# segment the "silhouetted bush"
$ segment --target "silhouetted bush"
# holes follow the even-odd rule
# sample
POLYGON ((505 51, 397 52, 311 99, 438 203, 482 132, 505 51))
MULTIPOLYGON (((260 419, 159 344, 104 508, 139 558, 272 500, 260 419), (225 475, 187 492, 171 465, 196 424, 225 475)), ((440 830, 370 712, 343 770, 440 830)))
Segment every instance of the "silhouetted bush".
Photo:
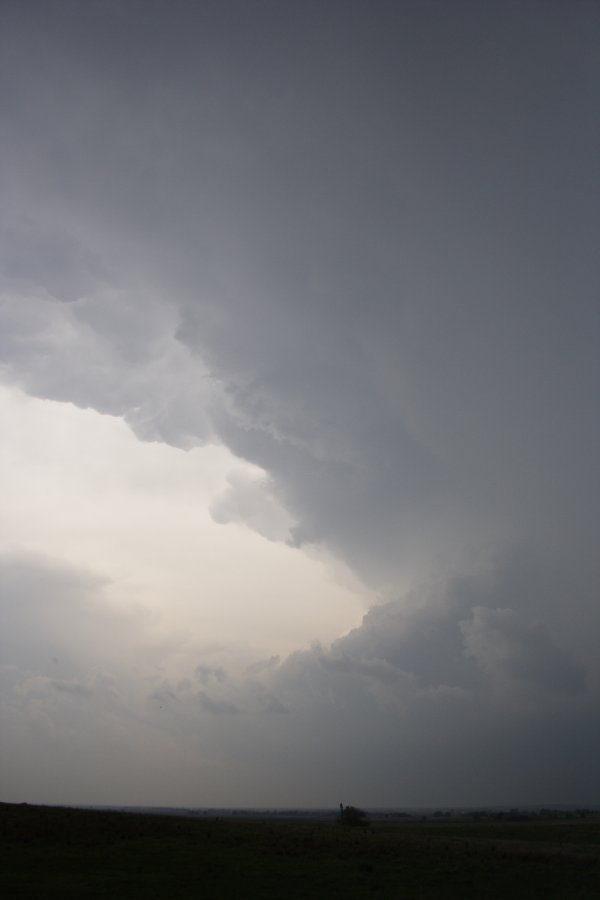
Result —
POLYGON ((338 817, 338 822, 343 825, 353 826, 366 825, 367 813, 362 809, 352 806, 344 806, 340 803, 340 813, 338 817))

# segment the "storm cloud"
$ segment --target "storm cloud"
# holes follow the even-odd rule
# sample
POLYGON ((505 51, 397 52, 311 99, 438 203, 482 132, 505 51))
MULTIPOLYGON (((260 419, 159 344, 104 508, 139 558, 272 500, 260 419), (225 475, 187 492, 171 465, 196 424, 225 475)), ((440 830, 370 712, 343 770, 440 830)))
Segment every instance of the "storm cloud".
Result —
MULTIPOLYGON (((282 608, 261 601, 261 584, 234 583, 238 606, 219 615, 220 587, 204 590, 198 568, 193 621, 158 639, 139 589, 126 612, 148 624, 124 633, 154 674, 117 665, 110 682, 132 687, 132 753, 143 754, 150 696, 169 720, 169 734, 151 760, 191 760, 151 798, 185 797, 185 779, 198 769, 211 784, 186 803, 334 803, 352 787, 359 803, 593 802, 600 788, 592 761, 598 749, 597 595, 600 421, 596 413, 599 379, 597 100, 600 20, 594 4, 382 2, 279 2, 63 3, 6 3, 0 15, 3 142, 0 295, 0 373, 5 389, 125 420, 139 441, 189 452, 223 446, 232 460, 198 502, 212 525, 253 542, 231 567, 251 572, 253 555, 275 553, 282 608), (288 561, 295 554, 361 594, 362 612, 343 615, 340 593, 306 647, 306 631, 290 653, 301 598, 288 561), (283 635, 270 651, 254 634, 283 635)), ((71 596, 102 595, 102 578, 118 580, 121 599, 134 581, 124 562, 76 568, 53 544, 48 589, 30 587, 40 562, 21 568, 29 580, 21 606, 8 580, 5 633, 14 649, 11 704, 36 691, 65 703, 100 702, 96 684, 83 659, 59 676, 41 657, 62 629, 65 659, 81 642, 60 611, 71 596), (53 585, 67 578, 60 602, 53 585)), ((10 558, 31 559, 41 549, 22 527, 10 558)), ((177 548, 196 539, 192 516, 177 532, 177 548)), ((101 628, 91 644, 104 660, 111 644, 101 628)), ((98 779, 97 798, 110 792, 111 772, 98 779)), ((180 551, 165 553, 163 566, 178 569, 180 551)), ((317 609, 320 597, 306 595, 306 609, 317 609)), ((144 795, 141 775, 131 796, 144 795)))

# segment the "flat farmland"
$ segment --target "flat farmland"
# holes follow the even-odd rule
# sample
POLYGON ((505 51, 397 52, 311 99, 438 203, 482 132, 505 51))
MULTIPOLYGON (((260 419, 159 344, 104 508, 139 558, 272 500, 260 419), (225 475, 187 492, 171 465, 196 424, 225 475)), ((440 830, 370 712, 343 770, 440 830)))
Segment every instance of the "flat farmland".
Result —
POLYGON ((566 820, 495 821, 427 820, 373 821, 366 827, 343 827, 333 821, 264 819, 204 818, 0 804, 0 889, 3 897, 54 900, 69 898, 240 898, 358 898, 374 896, 401 898, 545 898, 597 898, 600 894, 600 820, 592 818, 566 820))

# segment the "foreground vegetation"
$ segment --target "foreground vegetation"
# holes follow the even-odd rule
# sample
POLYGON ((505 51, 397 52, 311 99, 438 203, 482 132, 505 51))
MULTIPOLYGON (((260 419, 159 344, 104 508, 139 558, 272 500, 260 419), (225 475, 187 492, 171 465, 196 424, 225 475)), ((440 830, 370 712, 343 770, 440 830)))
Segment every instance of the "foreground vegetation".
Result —
POLYGON ((360 898, 374 896, 401 898, 545 898, 595 898, 600 896, 600 819, 513 821, 406 820, 373 822, 366 828, 347 828, 333 821, 211 819, 0 804, 0 890, 6 898, 75 898, 224 898, 360 898))

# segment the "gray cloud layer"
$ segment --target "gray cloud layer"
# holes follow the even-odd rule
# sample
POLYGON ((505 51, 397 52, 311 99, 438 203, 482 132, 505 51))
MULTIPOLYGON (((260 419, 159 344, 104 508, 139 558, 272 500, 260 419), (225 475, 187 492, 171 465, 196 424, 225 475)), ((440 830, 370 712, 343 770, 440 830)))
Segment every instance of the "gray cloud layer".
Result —
POLYGON ((543 623, 533 621, 514 590, 517 584, 529 592, 537 586, 534 563, 505 557, 488 570, 371 609, 361 625, 326 649, 317 645, 281 660, 269 659, 235 675, 204 661, 175 683, 164 676, 164 647, 148 645, 140 618, 108 609, 102 601, 103 582, 89 574, 24 556, 2 558, 0 604, 2 619, 2 718, 7 727, 3 748, 7 772, 28 771, 26 766, 14 767, 14 753, 24 753, 35 764, 20 788, 27 794, 34 788, 42 799, 56 798, 58 770, 64 798, 75 800, 119 799, 120 791, 137 802, 183 802, 209 805, 227 801, 237 803, 331 803, 350 787, 360 801, 373 803, 588 802, 597 749, 598 666, 594 657, 585 666, 552 639, 543 623), (60 758, 67 749, 93 761, 68 777, 60 758), (51 785, 43 772, 53 772, 51 785))
MULTIPOLYGON (((63 4, 5 4, 2 14, 3 206, 2 373, 31 392, 125 416, 140 436, 185 446, 215 437, 268 472, 273 494, 296 524, 286 538, 294 544, 321 543, 347 561, 386 601, 329 650, 299 653, 261 676, 263 712, 278 711, 272 746, 297 749, 314 777, 318 759, 351 745, 347 766, 365 798, 385 793, 374 764, 389 778, 398 758, 414 782, 413 799, 502 799, 513 777, 514 798, 583 797, 599 789, 590 767, 597 736, 593 658, 597 629, 598 392, 599 372, 597 105, 599 22, 595 4, 505 3, 501 9, 474 3, 203 4, 63 4), (414 609, 404 586, 439 580, 440 590, 417 588, 414 609), (341 712, 339 729, 328 718, 330 705, 341 712), (490 558, 488 579, 472 574, 490 558), (577 744, 577 775, 566 757, 577 744), (535 759, 547 754, 544 770, 536 774, 535 759)), ((241 520, 271 538, 286 535, 279 513, 254 506, 254 485, 234 481, 212 510, 217 521, 241 520)), ((206 715, 243 709, 246 686, 210 678, 194 702, 206 715)), ((249 748, 261 742, 245 716, 221 716, 223 742, 233 733, 249 748)))

